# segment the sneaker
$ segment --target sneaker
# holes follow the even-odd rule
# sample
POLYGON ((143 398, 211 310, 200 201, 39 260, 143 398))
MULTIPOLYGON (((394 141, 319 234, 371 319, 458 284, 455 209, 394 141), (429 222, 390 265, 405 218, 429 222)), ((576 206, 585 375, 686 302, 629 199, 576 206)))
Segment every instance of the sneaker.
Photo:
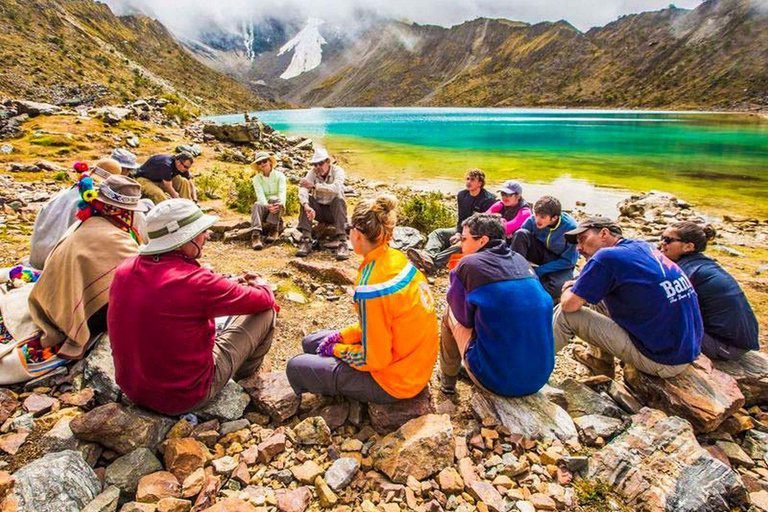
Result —
POLYGON ((584 347, 578 346, 573 348, 573 356, 575 360, 584 365, 595 375, 603 375, 613 379, 615 378, 615 368, 613 364, 598 358, 588 353, 587 349, 584 347))
POLYGON ((298 249, 296 253, 296 257, 305 257, 311 252, 312 248, 312 243, 311 239, 307 238, 302 238, 298 245, 298 249))
POLYGON ((258 232, 254 232, 252 235, 251 242, 251 248, 258 251, 263 249, 263 244, 261 240, 261 234, 258 232))
POLYGON ((415 267, 427 274, 432 274, 436 271, 434 260, 429 254, 424 251, 411 248, 406 253, 408 258, 415 267))
POLYGON ((341 261, 347 260, 350 256, 347 241, 346 239, 340 239, 338 247, 336 253, 336 260, 341 261))
POLYGON ((456 384, 459 376, 448 376, 441 372, 440 381, 440 389, 443 394, 450 395, 454 395, 456 392, 456 384))

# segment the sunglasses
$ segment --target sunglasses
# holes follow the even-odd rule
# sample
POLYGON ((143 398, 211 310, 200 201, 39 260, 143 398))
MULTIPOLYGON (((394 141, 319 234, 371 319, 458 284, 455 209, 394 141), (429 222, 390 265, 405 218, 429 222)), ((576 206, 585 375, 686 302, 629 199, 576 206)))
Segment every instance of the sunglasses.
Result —
POLYGON ((191 168, 192 164, 191 162, 189 165, 186 165, 180 162, 181 167, 186 171, 187 171, 191 168))
POLYGON ((467 237, 462 234, 460 238, 461 242, 463 242, 469 239, 469 238, 477 240, 478 239, 483 237, 481 236, 470 235, 469 237, 467 237))
POLYGON ((682 242, 682 240, 678 238, 674 238, 666 236, 661 236, 661 241, 665 244, 670 244, 674 242, 682 242))

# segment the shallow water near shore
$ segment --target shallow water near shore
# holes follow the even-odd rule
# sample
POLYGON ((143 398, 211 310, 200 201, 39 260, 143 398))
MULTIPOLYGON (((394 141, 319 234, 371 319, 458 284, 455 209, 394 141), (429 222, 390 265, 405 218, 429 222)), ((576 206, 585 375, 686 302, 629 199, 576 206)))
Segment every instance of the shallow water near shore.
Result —
MULTIPOLYGON (((419 188, 451 191, 461 187, 465 169, 478 166, 487 172, 492 187, 510 177, 524 182, 526 197, 533 199, 547 192, 560 198, 568 209, 583 201, 589 211, 614 214, 616 201, 634 192, 657 190, 673 193, 715 216, 724 211, 768 219, 768 122, 756 116, 711 113, 525 109, 402 108, 342 108, 268 111, 254 113, 259 119, 288 134, 308 136, 325 145, 359 176, 419 188)), ((242 122, 242 114, 212 118, 219 122, 242 122)))

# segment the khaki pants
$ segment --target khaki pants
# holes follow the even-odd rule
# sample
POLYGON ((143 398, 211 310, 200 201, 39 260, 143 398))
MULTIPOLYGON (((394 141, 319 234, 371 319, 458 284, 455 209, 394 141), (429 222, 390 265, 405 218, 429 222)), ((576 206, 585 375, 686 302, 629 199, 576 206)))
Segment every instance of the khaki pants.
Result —
POLYGON ((277 214, 273 213, 268 210, 267 205, 255 203, 252 209, 251 225, 253 228, 254 233, 257 232, 261 233, 262 229, 262 224, 266 225, 267 230, 275 230, 279 228, 280 221, 284 211, 284 207, 281 207, 277 214))
POLYGON ((575 335, 596 349, 590 353, 609 364, 613 364, 615 356, 626 363, 631 364, 640 371, 647 374, 663 378, 673 377, 686 369, 690 365, 686 364, 672 366, 658 363, 648 358, 638 350, 627 332, 608 316, 607 310, 602 304, 594 307, 582 307, 575 312, 567 313, 562 311, 559 304, 554 311, 553 325, 556 353, 560 352, 564 346, 570 342, 575 335))
MULTIPOLYGON (((136 180, 141 186, 142 196, 152 200, 156 205, 170 197, 159 184, 143 177, 137 177, 136 180)), ((172 180, 172 187, 178 193, 181 198, 196 200, 194 185, 191 180, 185 178, 179 175, 175 175, 172 180)))
POLYGON ((212 384, 206 397, 203 402, 195 406, 193 410, 197 410, 216 397, 230 379, 239 380, 250 376, 258 370, 271 346, 277 314, 271 309, 258 314, 237 316, 223 331, 217 334, 213 350, 214 364, 214 375, 212 384))
MULTIPOLYGON (((449 377, 453 377, 459 374, 467 350, 474 335, 474 330, 466 327, 459 323, 448 306, 442 318, 441 327, 441 338, 439 359, 442 373, 449 377)), ((464 363, 465 369, 470 378, 477 387, 485 391, 488 391, 474 376, 468 364, 464 363)))

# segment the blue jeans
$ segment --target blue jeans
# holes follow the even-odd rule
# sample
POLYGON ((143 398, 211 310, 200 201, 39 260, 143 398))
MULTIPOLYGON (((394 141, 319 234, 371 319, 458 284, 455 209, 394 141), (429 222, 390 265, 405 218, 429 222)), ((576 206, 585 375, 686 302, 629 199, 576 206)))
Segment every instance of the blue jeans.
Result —
POLYGON ((348 397, 360 402, 384 404, 396 402, 400 400, 391 396, 376 382, 369 372, 354 369, 342 361, 334 357, 324 357, 316 354, 317 347, 323 339, 334 331, 328 330, 322 330, 306 336, 301 343, 305 353, 294 357, 288 361, 286 372, 289 381, 295 393, 300 396, 304 392, 323 395, 348 397))

